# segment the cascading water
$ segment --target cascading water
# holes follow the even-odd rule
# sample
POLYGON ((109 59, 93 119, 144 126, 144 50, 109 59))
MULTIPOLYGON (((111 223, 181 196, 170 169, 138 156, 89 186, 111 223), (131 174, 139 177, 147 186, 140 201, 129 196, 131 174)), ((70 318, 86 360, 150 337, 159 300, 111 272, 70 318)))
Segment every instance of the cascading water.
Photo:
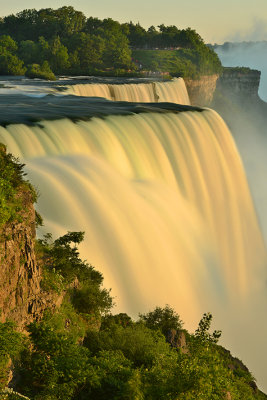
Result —
MULTIPOLYGON (((8 145, 8 150, 26 162, 30 178, 37 186, 42 194, 39 204, 40 211, 45 219, 47 229, 61 233, 68 229, 84 229, 88 236, 86 257, 104 272, 107 285, 111 285, 115 293, 124 299, 125 304, 119 300, 120 307, 124 306, 134 313, 146 304, 160 302, 194 304, 197 313, 203 286, 216 297, 224 301, 237 297, 241 298, 256 287, 262 264, 265 260, 265 250, 257 223, 246 180, 238 154, 229 132, 222 120, 215 112, 208 110, 201 113, 189 112, 177 114, 143 114, 128 116, 109 116, 104 119, 94 118, 90 121, 73 123, 69 120, 45 121, 36 126, 12 125, 0 130, 0 140, 8 145)), ((184 310, 188 318, 188 309, 184 310)))
MULTIPOLYGON (((212 109, 200 112, 190 111, 185 112, 143 113, 128 115, 110 115, 102 118, 94 117, 87 121, 72 121, 68 119, 46 120, 31 125, 11 124, 0 128, 0 141, 7 145, 9 151, 26 163, 30 181, 36 185, 41 195, 38 201, 38 208, 45 221, 45 229, 57 236, 69 230, 82 230, 86 232, 86 239, 81 250, 83 256, 104 274, 106 287, 111 287, 118 310, 135 315, 140 311, 144 312, 158 305, 171 304, 186 322, 189 329, 193 329, 203 312, 210 311, 214 314, 218 328, 222 329, 225 342, 230 347, 261 376, 266 355, 262 349, 267 332, 266 324, 261 323, 265 316, 265 306, 266 252, 240 158, 230 133, 222 119, 212 109), (247 327, 250 323, 258 333, 257 343, 251 349, 248 344, 251 333, 247 327)), ((157 94, 161 86, 160 82, 157 86, 157 94)), ((167 96, 162 89, 161 97, 167 96)))
POLYGON ((109 100, 113 100, 112 96, 110 92, 110 89, 108 84, 74 84, 76 85, 71 85, 67 86, 67 90, 63 92, 65 93, 63 94, 73 94, 78 96, 95 97, 100 97, 105 98, 109 100))
POLYGON ((67 90, 63 93, 68 94, 73 94, 78 96, 95 97, 102 97, 110 100, 136 102, 173 102, 173 103, 189 105, 190 102, 185 84, 183 78, 176 78, 169 82, 155 82, 149 83, 127 84, 116 84, 118 85, 110 84, 79 84, 67 86, 67 90))

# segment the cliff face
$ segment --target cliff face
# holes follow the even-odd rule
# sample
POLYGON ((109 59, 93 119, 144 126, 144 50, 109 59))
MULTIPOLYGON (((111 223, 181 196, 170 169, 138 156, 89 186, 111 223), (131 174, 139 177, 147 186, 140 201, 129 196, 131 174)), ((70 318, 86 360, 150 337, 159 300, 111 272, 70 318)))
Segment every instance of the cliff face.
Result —
POLYGON ((258 94, 261 72, 256 70, 251 70, 248 68, 225 68, 223 73, 218 80, 216 89, 214 93, 213 100, 210 106, 218 112, 223 118, 230 128, 233 135, 239 138, 240 132, 246 132, 247 135, 258 133, 260 135, 265 134, 267 119, 267 103, 260 99, 258 94))
POLYGON ((214 101, 218 99, 221 96, 230 98, 234 101, 238 101, 239 103, 260 101, 258 94, 261 72, 256 70, 232 68, 225 68, 220 78, 219 75, 203 76, 197 80, 184 79, 186 84, 190 100, 192 105, 201 106, 207 106, 214 107, 214 101))
POLYGON ((58 295, 53 291, 49 292, 42 290, 40 284, 42 276, 41 268, 35 253, 35 212, 32 200, 31 192, 25 188, 21 188, 18 193, 22 201, 23 207, 20 217, 20 222, 6 223, 0 230, 0 323, 10 319, 15 322, 19 329, 23 331, 26 325, 35 320, 40 320, 43 314, 44 310, 48 308, 53 309, 60 306, 64 296, 58 295))
POLYGON ((243 102, 249 101, 250 102, 255 102, 255 100, 259 100, 258 93, 260 81, 261 72, 256 70, 243 69, 233 68, 225 68, 222 74, 218 80, 215 95, 219 93, 225 96, 229 96, 234 99, 243 102))
POLYGON ((219 75, 215 74, 217 75, 203 76, 199 79, 195 80, 189 79, 184 79, 185 81, 189 96, 192 105, 199 106, 208 106, 211 104, 216 87, 216 85, 219 75))
POLYGON ((21 216, 21 222, 11 223, 6 224, 0 231, 1 238, 0 245, 1 262, 0 275, 0 308, 2 311, 0 317, 1 323, 8 319, 13 319, 19 326, 31 321, 34 317, 36 300, 40 292, 40 271, 37 265, 34 251, 35 231, 35 213, 30 192, 26 190, 20 190, 19 195, 22 199, 24 209, 21 216))

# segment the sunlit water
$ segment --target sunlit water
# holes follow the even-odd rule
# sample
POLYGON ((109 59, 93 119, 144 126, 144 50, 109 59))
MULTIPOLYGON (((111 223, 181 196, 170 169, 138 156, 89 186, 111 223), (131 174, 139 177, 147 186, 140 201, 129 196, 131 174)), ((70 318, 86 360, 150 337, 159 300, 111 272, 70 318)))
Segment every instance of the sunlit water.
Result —
POLYGON ((9 125, 0 128, 0 141, 8 145, 8 150, 25 162, 30 181, 34 183, 41 195, 37 207, 45 221, 45 230, 57 236, 69 230, 81 230, 87 233, 81 249, 82 256, 104 273, 106 287, 111 287, 116 304, 116 311, 123 311, 135 316, 158 305, 163 306, 167 303, 174 307, 186 322, 186 327, 193 330, 204 312, 211 311, 215 317, 215 327, 223 330, 224 344, 245 361, 263 384, 266 355, 265 341, 267 332, 265 320, 266 300, 266 253, 240 157, 229 131, 222 119, 213 110, 206 110, 201 113, 191 111, 178 113, 145 113, 121 116, 112 115, 101 118, 94 117, 89 121, 73 122, 67 119, 45 121, 29 126, 23 124, 9 125), (258 337, 251 342, 251 335, 256 332, 258 337))
POLYGON ((96 97, 102 97, 110 100, 136 102, 170 102, 189 105, 190 102, 184 81, 182 78, 176 78, 169 82, 157 82, 133 84, 122 84, 118 85, 110 84, 92 84, 86 83, 67 86, 69 88, 63 93, 68 94, 74 94, 79 96, 96 97))

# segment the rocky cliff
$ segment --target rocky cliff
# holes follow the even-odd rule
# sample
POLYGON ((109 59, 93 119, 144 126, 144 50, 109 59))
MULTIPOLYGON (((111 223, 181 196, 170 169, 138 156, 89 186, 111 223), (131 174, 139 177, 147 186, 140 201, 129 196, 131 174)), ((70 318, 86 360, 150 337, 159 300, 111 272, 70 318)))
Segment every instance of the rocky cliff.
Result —
POLYGON ((248 68, 224 68, 223 74, 220 77, 217 82, 217 86, 213 96, 213 100, 210 107, 216 110, 223 118, 230 128, 234 137, 238 137, 241 132, 245 132, 249 135, 254 135, 258 132, 260 135, 265 134, 267 119, 267 103, 260 99, 258 94, 261 72, 256 70, 252 70, 248 68))
POLYGON ((259 99, 258 94, 261 72, 256 70, 252 70, 248 68, 224 68, 223 72, 217 82, 215 96, 218 92, 225 96, 229 96, 236 100, 254 102, 259 99))
POLYGON ((216 87, 217 79, 218 81, 219 75, 217 74, 215 75, 203 76, 199 79, 194 80, 190 79, 184 79, 185 81, 189 96, 192 105, 201 106, 208 106, 211 104, 216 87))
POLYGON ((186 84, 190 100, 192 105, 214 107, 214 100, 220 97, 226 97, 230 98, 234 101, 255 103, 255 100, 260 101, 258 94, 261 72, 256 70, 252 70, 248 68, 224 68, 223 72, 220 77, 219 75, 203 76, 199 79, 195 80, 185 79, 186 84))
POLYGON ((34 320, 40 319, 46 307, 53 308, 60 304, 62 297, 55 296, 55 293, 44 292, 41 287, 41 261, 37 261, 35 250, 36 230, 35 231, 36 221, 35 210, 33 205, 34 195, 31 185, 24 181, 20 174, 20 168, 19 164, 6 154, 5 146, 0 146, 0 184, 1 188, 0 195, 0 205, 2 208, 11 204, 10 208, 13 207, 16 213, 16 217, 4 222, 2 213, 0 216, 0 322, 11 320, 15 322, 20 330, 23 330, 26 325, 34 320), (8 171, 7 176, 13 176, 13 180, 5 180, 3 171, 8 171))
POLYGON ((1 229, 0 236, 1 234, 0 250, 1 258, 0 281, 0 308, 2 311, 0 318, 3 323, 7 319, 11 319, 15 321, 20 325, 29 322, 34 316, 34 305, 40 292, 40 271, 37 265, 34 251, 35 231, 35 213, 30 192, 21 188, 18 195, 22 198, 23 210, 21 214, 20 222, 12 223, 6 223, 1 229))

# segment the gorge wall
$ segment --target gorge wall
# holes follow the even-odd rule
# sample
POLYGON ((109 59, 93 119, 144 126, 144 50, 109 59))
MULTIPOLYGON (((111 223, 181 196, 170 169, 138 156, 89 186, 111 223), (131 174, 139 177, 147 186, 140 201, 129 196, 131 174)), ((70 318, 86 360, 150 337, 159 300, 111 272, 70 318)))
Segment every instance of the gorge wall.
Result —
MULTIPOLYGON (((54 293, 43 290, 41 286, 42 272, 41 266, 42 262, 41 257, 38 258, 35 246, 36 236, 36 215, 33 203, 33 192, 30 185, 27 182, 23 181, 16 189, 15 199, 10 200, 16 209, 16 217, 4 223, 2 213, 0 216, 0 310, 0 322, 5 322, 9 320, 15 322, 19 330, 23 331, 26 325, 35 320, 39 320, 46 308, 55 308, 61 304, 62 298, 54 293)), ((1 182, 0 201, 1 207, 5 207, 6 197, 2 194, 5 190, 5 183, 3 178, 1 182)), ((2 167, 3 158, 6 156, 5 146, 0 146, 0 162, 2 167)), ((8 170, 8 164, 4 167, 8 170)))
POLYGON ((217 83, 216 92, 219 92, 224 95, 229 96, 233 99, 241 101, 247 101, 254 102, 255 100, 259 100, 258 92, 259 88, 261 73, 260 71, 240 68, 225 68, 217 83))
POLYGON ((208 106, 211 104, 216 87, 216 85, 219 75, 215 74, 216 75, 203 76, 199 79, 184 79, 186 84, 191 104, 201 106, 208 106))
POLYGON ((37 298, 40 293, 40 270, 37 265, 34 249, 35 233, 35 213, 32 201, 31 194, 26 190, 20 190, 18 195, 22 198, 24 210, 21 216, 20 222, 8 223, 2 227, 0 233, 1 237, 0 246, 1 261, 0 278, 0 308, 2 311, 0 319, 3 322, 8 319, 12 319, 20 326, 34 319, 36 311, 37 298))
POLYGON ((203 76, 199 79, 194 80, 190 79, 185 79, 185 81, 189 96, 191 105, 214 107, 214 100, 221 96, 231 98, 232 101, 237 101, 243 103, 247 101, 251 102, 255 102, 255 100, 260 100, 258 95, 261 73, 260 71, 240 68, 224 68, 223 72, 221 76, 217 75, 203 76))

